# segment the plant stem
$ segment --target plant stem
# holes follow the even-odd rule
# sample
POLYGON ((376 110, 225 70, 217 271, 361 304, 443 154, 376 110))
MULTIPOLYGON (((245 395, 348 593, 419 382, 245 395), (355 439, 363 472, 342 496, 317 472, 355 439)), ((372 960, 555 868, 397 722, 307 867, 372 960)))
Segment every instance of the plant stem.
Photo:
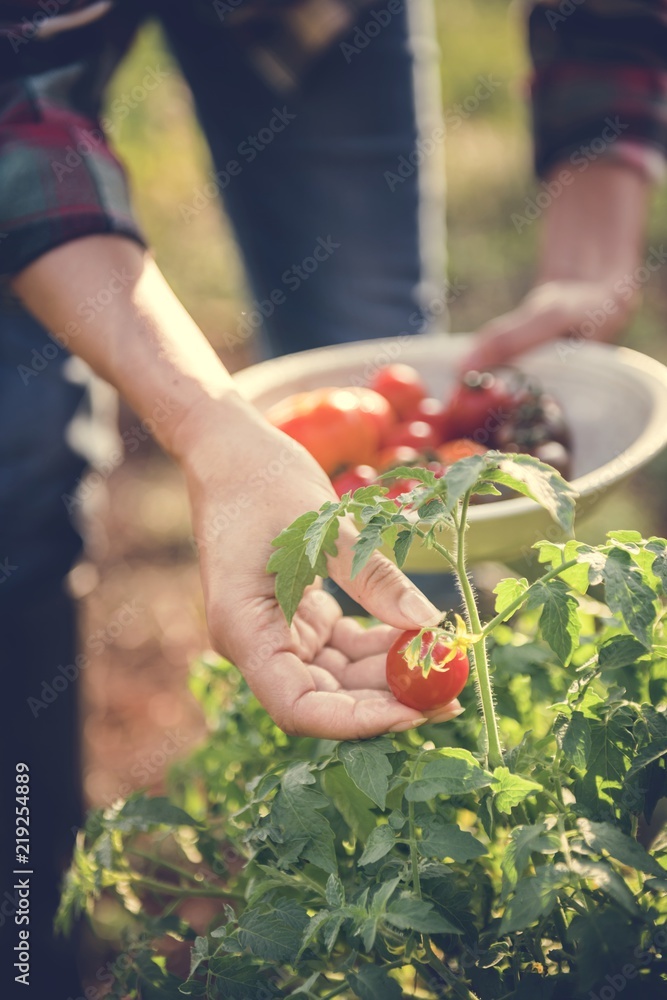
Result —
POLYGON ((557 567, 545 574, 536 581, 521 595, 517 598, 501 612, 497 615, 481 629, 481 634, 486 637, 499 625, 521 607, 527 599, 530 589, 537 584, 547 583, 566 570, 577 564, 578 560, 574 559, 562 563, 557 567))
POLYGON ((130 881, 132 885, 149 889, 162 894, 185 899, 192 897, 214 898, 244 900, 244 896, 240 893, 214 888, 196 888, 188 886, 184 887, 143 876, 139 877, 132 875, 130 881))
POLYGON ((413 800, 408 802, 409 835, 410 853, 413 887, 416 896, 421 899, 422 897, 419 870, 419 860, 417 848, 415 829, 415 809, 413 800))
POLYGON ((493 697, 493 692, 485 637, 482 632, 482 627, 474 592, 467 572, 465 539, 470 491, 463 498, 457 525, 458 542, 457 549, 457 575, 471 632, 479 637, 471 648, 470 653, 473 664, 475 680, 484 724, 485 747, 489 766, 495 768, 503 765, 503 757, 493 697))

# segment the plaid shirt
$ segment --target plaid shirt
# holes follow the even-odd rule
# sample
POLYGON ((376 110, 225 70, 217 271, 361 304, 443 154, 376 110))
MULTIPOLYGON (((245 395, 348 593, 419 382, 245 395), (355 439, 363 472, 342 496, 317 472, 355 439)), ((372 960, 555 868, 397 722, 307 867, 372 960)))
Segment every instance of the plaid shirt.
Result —
MULTIPOLYGON (((142 13, 159 7, 162 0, 115 0, 0 0, 0 275, 13 275, 45 252, 73 238, 100 233, 119 233, 144 243, 131 211, 124 172, 106 143, 98 118, 104 87, 128 45, 142 13)), ((654 177, 660 173, 667 149, 667 0, 538 0, 528 5, 529 42, 535 70, 531 85, 537 173, 543 174, 567 159, 573 164, 606 155, 628 163, 654 177)), ((280 90, 297 86, 319 54, 349 30, 369 0, 189 0, 193 16, 208 30, 233 31, 259 73, 280 90)))

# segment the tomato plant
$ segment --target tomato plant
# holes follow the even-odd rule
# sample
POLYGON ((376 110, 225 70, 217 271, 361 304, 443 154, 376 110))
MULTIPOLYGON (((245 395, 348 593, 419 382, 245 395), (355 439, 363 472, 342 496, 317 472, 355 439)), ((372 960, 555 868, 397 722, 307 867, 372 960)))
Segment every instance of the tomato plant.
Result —
POLYGON ((575 494, 558 473, 532 456, 491 452, 458 460, 439 477, 429 469, 394 469, 398 480, 412 476, 414 486, 398 505, 388 499, 388 487, 372 484, 301 517, 275 541, 276 594, 290 622, 323 551, 333 551, 342 517, 355 516, 360 527, 352 571, 358 574, 379 545, 390 549, 401 566, 411 545, 430 545, 457 579, 465 621, 455 635, 468 652, 472 680, 459 694, 464 713, 451 722, 369 740, 337 742, 288 738, 273 724, 228 663, 209 656, 194 668, 191 687, 205 709, 209 739, 170 772, 168 799, 136 795, 90 814, 65 885, 59 920, 61 928, 104 898, 94 918, 109 937, 122 927, 111 1000, 173 1000, 180 995, 248 1000, 296 997, 308 1000, 533 1000, 661 999, 667 986, 667 842, 656 821, 667 793, 667 540, 616 530, 594 547, 572 537, 575 494), (482 614, 466 556, 467 512, 474 498, 508 486, 544 505, 566 539, 537 542, 531 578, 512 576, 495 586, 495 611, 482 614), (205 900, 208 908, 198 922, 189 916, 193 900, 205 900))
POLYGON ((399 702, 419 710, 431 710, 445 706, 461 693, 469 676, 469 664, 466 652, 453 644, 451 634, 443 629, 409 630, 399 635, 387 654, 386 675, 389 688, 399 702))

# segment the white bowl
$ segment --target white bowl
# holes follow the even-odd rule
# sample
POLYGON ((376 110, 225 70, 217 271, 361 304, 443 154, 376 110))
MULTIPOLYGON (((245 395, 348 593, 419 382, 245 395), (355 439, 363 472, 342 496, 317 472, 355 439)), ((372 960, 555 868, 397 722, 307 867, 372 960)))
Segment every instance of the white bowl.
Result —
MULTIPOLYGON (((587 514, 609 489, 656 456, 667 444, 667 368, 651 358, 626 348, 587 343, 572 347, 554 343, 521 358, 520 367, 537 378, 562 404, 574 440, 572 485, 578 491, 577 517, 587 514)), ((266 361, 235 375, 240 391, 262 411, 290 394, 327 385, 364 385, 381 365, 395 361, 412 365, 422 374, 433 396, 443 398, 452 391, 456 378, 456 359, 463 355, 470 341, 469 336, 436 334, 353 343, 313 350, 266 361)), ((467 545, 470 560, 503 560, 524 554, 541 538, 559 539, 557 528, 538 504, 522 496, 471 508, 467 545)), ((443 564, 436 552, 413 546, 406 568, 414 572, 439 572, 443 564)))

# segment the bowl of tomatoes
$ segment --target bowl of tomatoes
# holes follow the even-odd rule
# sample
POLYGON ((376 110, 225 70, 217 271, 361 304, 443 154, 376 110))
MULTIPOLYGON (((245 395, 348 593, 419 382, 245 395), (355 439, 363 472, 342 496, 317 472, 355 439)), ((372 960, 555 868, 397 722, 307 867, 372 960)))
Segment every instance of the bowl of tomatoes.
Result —
MULTIPOLYGON (((460 373, 458 361, 467 349, 469 337, 432 334, 335 346, 269 360, 236 374, 239 389, 277 426, 304 445, 328 473, 339 495, 376 481, 394 468, 428 467, 438 475, 459 459, 491 449, 533 454, 559 470, 578 492, 578 516, 587 515, 611 488, 667 446, 667 369, 657 361, 628 349, 586 343, 572 350, 555 343, 522 358, 519 366, 502 366, 487 372, 460 373)), ((470 509, 468 547, 470 559, 515 559, 530 552, 533 543, 543 538, 559 539, 544 509, 528 498, 505 494, 470 509)), ((406 569, 416 572, 441 571, 442 565, 434 550, 413 547, 406 569)), ((412 487, 411 479, 381 480, 394 498, 412 487)))

